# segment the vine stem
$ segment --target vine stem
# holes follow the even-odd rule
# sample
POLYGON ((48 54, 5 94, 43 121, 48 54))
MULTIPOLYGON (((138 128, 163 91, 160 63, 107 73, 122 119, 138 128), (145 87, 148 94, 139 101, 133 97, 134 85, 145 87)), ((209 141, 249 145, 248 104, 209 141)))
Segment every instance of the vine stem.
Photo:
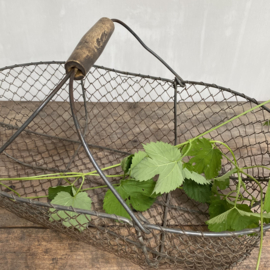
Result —
POLYGON ((48 196, 44 195, 45 196, 39 196, 29 197, 25 197, 23 198, 29 199, 33 199, 44 198, 48 198, 48 196))
MULTIPOLYGON (((260 239, 260 245, 257 263, 256 268, 256 270, 259 270, 260 261, 261 257, 263 240, 263 206, 264 208, 263 199, 263 190, 260 183, 252 176, 244 172, 243 169, 247 169, 250 167, 239 168, 236 161, 235 157, 232 151, 229 147, 229 146, 224 143, 220 143, 223 145, 228 149, 229 149, 232 154, 234 158, 236 163, 234 164, 234 162, 228 158, 225 154, 223 154, 227 159, 233 163, 236 168, 237 169, 238 179, 238 183, 237 194, 234 207, 235 206, 236 208, 237 201, 239 196, 242 179, 241 180, 240 172, 242 173, 256 182, 260 189, 261 204, 260 215, 261 228, 260 239)), ((228 195, 232 194, 231 193, 231 192, 227 194, 228 195)))
MULTIPOLYGON (((240 191, 240 189, 242 181, 240 174, 240 172, 242 173, 256 182, 260 189, 261 204, 260 215, 260 228, 261 226, 260 235, 260 245, 257 263, 256 268, 256 270, 259 270, 260 261, 261 257, 263 240, 263 210, 264 206, 263 199, 263 190, 260 183, 252 176, 247 173, 244 172, 243 169, 249 169, 249 167, 239 168, 237 164, 237 162, 235 156, 233 152, 227 144, 217 141, 213 141, 211 142, 220 143, 226 147, 231 153, 235 161, 235 163, 231 160, 224 154, 228 160, 232 162, 236 168, 237 170, 238 178, 238 182, 237 193, 234 205, 234 207, 236 207, 240 191)), ((227 194, 228 195, 232 194, 231 193, 231 192, 227 194)), ((265 166, 260 166, 263 167, 265 166)))
POLYGON ((260 245, 258 257, 256 268, 256 270, 259 270, 260 261, 262 252, 263 238, 263 210, 264 206, 263 199, 263 190, 260 183, 252 176, 242 171, 241 172, 252 179, 256 182, 260 189, 261 204, 260 215, 261 227, 260 234, 260 245))
POLYGON ((8 186, 7 186, 4 184, 0 182, 0 186, 1 185, 5 187, 16 194, 18 197, 21 197, 20 194, 8 186))
POLYGON ((238 183, 236 197, 234 203, 234 207, 236 207, 238 199, 240 192, 240 191, 242 180, 240 173, 239 174, 240 169, 237 164, 237 161, 235 156, 233 152, 230 147, 226 144, 222 142, 218 141, 213 141, 215 140, 209 142, 212 143, 216 144, 217 143, 222 145, 226 147, 232 155, 234 160, 233 165, 236 167, 237 171, 238 179, 238 183))
MULTIPOLYGON (((121 163, 117 163, 119 164, 112 165, 108 167, 106 167, 101 169, 102 171, 106 170, 120 166, 121 166, 121 163)), ((85 173, 85 176, 90 175, 93 173, 94 173, 98 172, 96 170, 88 173, 85 173)))
MULTIPOLYGON (((66 178, 71 178, 77 177, 79 178, 85 176, 96 175, 94 174, 98 172, 96 171, 97 170, 86 173, 71 172, 63 173, 58 173, 45 175, 41 175, 29 177, 13 178, 0 178, 0 181, 37 181, 50 179, 54 178, 53 179, 65 178, 63 179, 68 182, 71 186, 72 185, 66 178)), ((100 170, 106 170, 117 167, 121 165, 121 163, 113 165, 103 168, 100 170)), ((113 177, 117 177, 115 176, 110 176, 113 177)), ((78 179, 74 180, 77 181, 77 180, 78 179)))
POLYGON ((82 181, 80 186, 75 195, 73 196, 76 197, 77 195, 80 191, 85 180, 85 176, 83 174, 82 179, 82 181))
MULTIPOLYGON (((94 189, 103 188, 109 187, 106 185, 103 186, 98 186, 84 189, 80 190, 83 191, 81 192, 94 189)), ((121 184, 111 184, 114 186, 118 186, 121 184)))
POLYGON ((193 141, 208 134, 209 133, 223 126, 240 117, 252 111, 265 105, 270 102, 270 100, 268 100, 242 113, 222 123, 221 124, 214 127, 209 130, 204 132, 197 136, 187 141, 177 145, 175 147, 179 148, 180 147, 186 144, 190 141, 193 141))

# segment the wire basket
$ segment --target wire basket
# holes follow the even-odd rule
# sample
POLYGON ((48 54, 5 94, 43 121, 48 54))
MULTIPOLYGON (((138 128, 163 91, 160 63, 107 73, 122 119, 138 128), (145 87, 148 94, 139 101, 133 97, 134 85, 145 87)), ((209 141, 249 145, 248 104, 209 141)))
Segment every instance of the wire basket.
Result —
MULTIPOLYGON (((79 129, 98 167, 105 167, 120 162, 124 157, 142 149, 142 144, 154 141, 162 141, 177 145, 255 106, 259 102, 244 95, 220 86, 195 81, 182 81, 183 85, 179 85, 177 78, 167 79, 131 73, 95 66, 81 79, 73 82, 74 107, 72 112, 69 97, 68 84, 65 80, 59 85, 66 75, 64 62, 40 62, 11 66, 0 69, 0 146, 5 145, 27 120, 40 106, 56 86, 59 90, 0 156, 0 178, 10 178, 62 172, 86 172, 95 170, 96 166, 91 162, 80 137, 73 118, 75 113, 79 129)), ((68 235, 118 256, 129 260, 145 269, 153 268, 164 269, 228 269, 248 256, 260 239, 259 228, 240 231, 219 233, 209 232, 205 223, 208 218, 208 205, 198 203, 190 199, 180 189, 159 197, 150 209, 142 213, 133 211, 135 220, 105 213, 103 209, 103 200, 108 187, 96 189, 93 187, 105 185, 102 177, 87 176, 83 185, 92 200, 92 211, 56 205, 52 205, 46 198, 49 187, 65 184, 62 178, 33 181, 4 181, 0 187, 0 206, 23 218, 68 235), (66 218, 52 221, 50 213, 52 207, 58 212, 65 210, 66 218), (81 223, 77 219, 77 214, 85 214, 89 225, 84 231, 80 230, 81 223), (14 195, 9 188, 19 193, 21 197, 14 195), (33 200, 28 199, 35 196, 44 197, 33 200)), ((244 166, 261 165, 269 165, 269 144, 263 124, 269 117, 269 109, 264 106, 210 133, 208 137, 225 142, 233 149, 238 163, 244 166)), ((262 181, 263 188, 267 186, 269 173, 262 168, 253 168, 248 172, 262 181)), ((249 192, 255 197, 259 196, 259 191, 249 179, 243 179, 249 192)), ((225 173, 231 169, 231 164, 223 161, 221 172, 225 173)), ((110 174, 120 174, 120 167, 109 169, 110 174)), ((108 179, 112 185, 120 181, 118 177, 108 179)), ((234 188, 236 179, 232 176, 229 191, 234 188)), ((81 180, 77 180, 77 187, 81 186, 81 180)), ((252 209, 258 213, 259 205, 252 209)), ((226 154, 226 149, 221 150, 226 154)))

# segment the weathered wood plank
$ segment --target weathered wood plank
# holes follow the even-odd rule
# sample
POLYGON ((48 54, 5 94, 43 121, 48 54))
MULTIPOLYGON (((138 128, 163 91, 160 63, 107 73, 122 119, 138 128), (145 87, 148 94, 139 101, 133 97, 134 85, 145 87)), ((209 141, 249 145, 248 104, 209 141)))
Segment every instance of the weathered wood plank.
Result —
MULTIPOLYGON (((0 208, 0 229, 9 228, 32 228, 36 227, 38 228, 43 226, 41 226, 33 223, 25 219, 21 218, 14 214, 8 211, 1 207, 0 208)), ((1 246, 0 249, 1 251, 1 246)))
MULTIPOLYGON (((61 270, 78 269, 98 269, 139 270, 141 268, 127 261, 83 243, 71 239, 67 236, 58 233, 51 230, 40 228, 16 228, 12 229, 1 229, 0 240, 0 270, 12 270, 16 269, 21 270, 25 269, 29 270, 36 269, 57 269, 61 270)), ((264 240, 262 257, 260 270, 264 270, 269 269, 270 237, 270 232, 268 232, 264 240)), ((250 269, 254 270, 257 261, 258 249, 255 249, 249 258, 233 269, 234 270, 245 270, 250 269)))
POLYGON ((99 250, 86 244, 75 241, 70 239, 66 236, 47 229, 22 228, 20 229, 7 229, 1 230, 0 239, 0 270, 21 270, 25 269, 30 270, 43 270, 58 269, 60 270, 87 269, 136 270, 141 269, 132 263, 119 258, 113 255, 99 250))

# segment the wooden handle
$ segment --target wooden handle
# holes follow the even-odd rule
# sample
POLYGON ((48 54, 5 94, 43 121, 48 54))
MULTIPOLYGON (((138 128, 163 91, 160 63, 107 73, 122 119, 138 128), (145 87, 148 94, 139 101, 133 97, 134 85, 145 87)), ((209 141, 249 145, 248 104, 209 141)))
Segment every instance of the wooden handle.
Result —
POLYGON ((68 72, 73 68, 77 68, 78 70, 75 75, 75 80, 79 80, 83 78, 87 73, 96 61, 103 51, 114 30, 114 23, 109 19, 104 17, 99 20, 82 38, 78 44, 65 64, 66 73, 68 72))

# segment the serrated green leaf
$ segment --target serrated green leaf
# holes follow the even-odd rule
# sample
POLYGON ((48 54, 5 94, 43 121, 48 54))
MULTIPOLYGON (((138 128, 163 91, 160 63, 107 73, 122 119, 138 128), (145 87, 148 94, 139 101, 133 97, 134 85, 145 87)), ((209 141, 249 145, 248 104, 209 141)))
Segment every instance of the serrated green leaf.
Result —
POLYGON ((231 228, 231 223, 229 219, 228 218, 229 213, 234 209, 230 209, 225 212, 207 221, 206 222, 210 231, 219 232, 220 232, 232 229, 231 228))
MULTIPOLYGON (((209 230, 217 232, 226 231, 237 231, 249 228, 259 227, 259 217, 254 215, 251 210, 247 205, 243 204, 244 205, 237 205, 237 208, 233 207, 223 213, 218 215, 213 218, 212 218, 206 222, 208 225, 209 230), (240 209, 245 209, 243 210, 240 209)), ((228 204, 224 209, 225 209, 230 206, 228 204)), ((224 201, 221 202, 224 203, 224 201)))
POLYGON ((132 159, 134 155, 130 155, 126 157, 121 161, 121 167, 124 172, 125 175, 129 170, 131 166, 132 162, 132 159))
POLYGON ((187 168, 184 168, 183 171, 184 178, 192 180, 199 184, 203 185, 207 184, 207 185, 211 183, 211 181, 207 181, 205 177, 193 171, 193 172, 188 170, 187 168))
POLYGON ((170 144, 157 141, 159 142, 152 142, 143 146, 148 156, 157 161, 159 161, 162 163, 166 162, 165 163, 178 160, 181 159, 181 154, 179 150, 177 148, 170 144))
POLYGON ((244 212, 245 211, 239 211, 239 209, 236 209, 238 210, 232 212, 228 218, 232 219, 231 220, 231 228, 236 231, 238 231, 249 228, 254 228, 255 223, 257 228, 259 225, 259 218, 252 216, 248 216, 240 214, 244 212))
POLYGON ((131 167, 130 168, 131 170, 147 156, 147 154, 146 153, 142 151, 137 151, 139 152, 135 153, 132 159, 131 167))
POLYGON ((270 181, 268 184, 267 190, 265 195, 264 204, 264 209, 268 214, 270 211, 270 181))
MULTIPOLYGON (((82 231, 86 228, 88 227, 89 220, 91 219, 91 215, 79 214, 74 212, 68 211, 58 211, 53 208, 50 208, 50 221, 56 221, 61 220, 62 224, 67 227, 73 226, 77 228, 78 230, 82 231)), ((67 206, 71 206, 75 208, 87 210, 91 210, 91 205, 92 201, 91 200, 86 192, 81 192, 76 195, 76 197, 71 196, 69 192, 60 191, 55 197, 52 201, 51 203, 57 205, 67 206)))
MULTIPOLYGON (((193 142, 188 154, 189 156, 193 156, 188 163, 192 166, 192 171, 194 171, 200 174, 204 172, 206 179, 211 179, 217 177, 221 167, 222 152, 218 149, 213 148, 212 145, 208 139, 204 138, 201 139, 198 139, 193 142)), ((185 151, 185 148, 182 150, 185 151)))
POLYGON ((131 176, 139 181, 145 181, 159 174, 159 177, 153 192, 157 194, 159 193, 163 194, 171 191, 182 185, 184 178, 182 171, 182 167, 181 154, 179 150, 173 146, 169 144, 161 142, 153 142, 143 146, 146 152, 149 157, 144 157, 131 171, 131 176))
POLYGON ((71 195, 73 195, 72 190, 72 186, 58 186, 54 187, 49 187, 48 192, 48 198, 51 200, 53 200, 60 191, 61 193, 61 191, 69 193, 71 195))
MULTIPOLYGON (((251 216, 253 217, 260 218, 261 214, 260 216, 260 213, 255 213, 251 211, 244 211, 240 209, 237 210, 243 215, 251 217, 251 216)), ((265 213, 264 212, 263 217, 264 219, 268 219, 270 218, 270 214, 268 212, 267 214, 265 213)), ((239 205, 236 206, 239 207, 239 205)))
MULTIPOLYGON (((147 181, 141 182, 135 180, 129 179, 127 180, 122 180, 120 184, 116 189, 121 197, 123 198, 129 207, 133 207, 136 211, 145 211, 150 208, 156 199, 156 196, 151 196, 154 189, 156 183, 151 179, 147 181)), ((113 214, 125 217, 130 219, 130 216, 121 204, 116 198, 110 190, 108 190, 105 195, 104 200, 103 208, 106 213, 113 214)))
POLYGON ((187 179, 185 179, 183 186, 183 188, 188 197, 198 202, 205 203, 210 201, 211 193, 212 195, 211 189, 211 185, 202 185, 195 182, 191 180, 187 179))

